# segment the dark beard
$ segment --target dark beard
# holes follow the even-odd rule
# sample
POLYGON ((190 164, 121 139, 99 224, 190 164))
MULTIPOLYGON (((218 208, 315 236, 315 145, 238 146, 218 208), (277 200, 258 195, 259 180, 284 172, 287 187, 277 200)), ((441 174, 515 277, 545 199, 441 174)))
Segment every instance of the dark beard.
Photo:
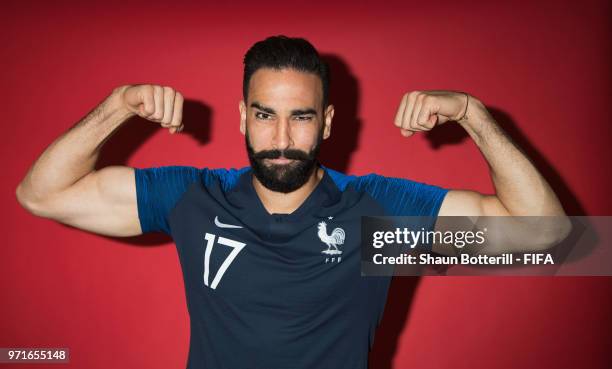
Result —
POLYGON ((263 186, 275 192, 290 193, 300 188, 307 182, 317 163, 317 157, 322 139, 323 130, 321 130, 318 137, 315 147, 308 153, 298 149, 276 150, 263 150, 255 153, 249 141, 248 134, 245 134, 245 138, 248 156, 253 173, 263 186), (265 165, 264 159, 275 159, 281 157, 294 160, 295 161, 287 164, 273 164, 265 165))

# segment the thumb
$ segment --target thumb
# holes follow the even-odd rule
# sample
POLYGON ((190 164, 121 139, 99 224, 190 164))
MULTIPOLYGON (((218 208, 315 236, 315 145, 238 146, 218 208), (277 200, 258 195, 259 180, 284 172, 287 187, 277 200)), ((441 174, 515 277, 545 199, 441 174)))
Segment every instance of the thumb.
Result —
POLYGON ((125 89, 123 96, 126 104, 131 107, 135 107, 139 105, 142 101, 142 99, 139 86, 129 86, 129 87, 125 89))
POLYGON ((429 126, 430 124, 433 128, 436 124, 441 123, 441 116, 437 114, 431 114, 427 122, 429 126))
POLYGON ((437 114, 436 113, 437 124, 442 124, 450 120, 449 118, 443 115, 437 114))
POLYGON ((136 112, 136 110, 141 117, 147 117, 154 113, 155 109, 153 86, 149 85, 138 85, 129 87, 125 92, 124 95, 125 102, 129 109, 136 112))

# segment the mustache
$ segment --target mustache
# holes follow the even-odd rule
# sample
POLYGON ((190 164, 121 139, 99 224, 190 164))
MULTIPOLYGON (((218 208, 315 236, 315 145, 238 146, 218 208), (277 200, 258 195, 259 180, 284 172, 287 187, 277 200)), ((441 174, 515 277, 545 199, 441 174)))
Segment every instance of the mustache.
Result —
POLYGON ((301 160, 303 161, 311 159, 310 155, 303 151, 296 149, 287 149, 285 150, 263 150, 253 154, 253 159, 276 159, 281 157, 281 156, 287 159, 297 160, 301 160))

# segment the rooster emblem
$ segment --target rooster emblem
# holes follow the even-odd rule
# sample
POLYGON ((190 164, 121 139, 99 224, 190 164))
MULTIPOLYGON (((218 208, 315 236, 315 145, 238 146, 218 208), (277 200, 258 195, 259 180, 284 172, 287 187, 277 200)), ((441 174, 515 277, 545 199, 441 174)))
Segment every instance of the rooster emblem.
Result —
POLYGON ((318 235, 321 241, 327 245, 327 249, 322 251, 322 253, 330 255, 337 255, 342 253, 342 251, 338 249, 338 245, 343 245, 345 238, 345 231, 341 228, 334 228, 330 235, 327 234, 327 224, 324 222, 319 222, 318 225, 318 235))

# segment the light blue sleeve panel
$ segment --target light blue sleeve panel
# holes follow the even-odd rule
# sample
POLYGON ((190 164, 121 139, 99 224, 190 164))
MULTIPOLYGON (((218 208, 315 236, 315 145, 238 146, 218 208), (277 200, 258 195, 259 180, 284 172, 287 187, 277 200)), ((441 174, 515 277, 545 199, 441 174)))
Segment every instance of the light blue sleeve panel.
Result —
POLYGON ((135 179, 139 220, 143 233, 156 232, 162 232, 170 235, 171 233, 167 217, 183 195, 193 183, 199 182, 208 187, 213 180, 218 180, 226 192, 234 185, 240 175, 246 168, 238 170, 233 168, 229 169, 221 168, 216 169, 200 168, 185 166, 162 166, 149 168, 135 168, 135 179))
POLYGON ((355 178, 355 187, 365 191, 383 206, 387 215, 394 216, 427 216, 436 217, 440 209, 441 205, 448 190, 440 187, 410 180, 401 178, 387 177, 376 174, 371 174, 355 178))

